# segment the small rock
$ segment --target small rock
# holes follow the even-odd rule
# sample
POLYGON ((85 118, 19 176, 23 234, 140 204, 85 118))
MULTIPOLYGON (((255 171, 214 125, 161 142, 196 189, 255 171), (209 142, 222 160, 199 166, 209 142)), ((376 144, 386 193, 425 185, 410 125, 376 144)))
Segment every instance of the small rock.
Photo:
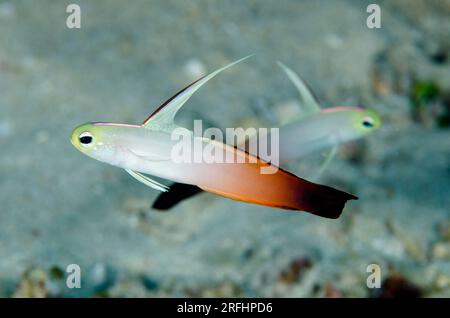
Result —
POLYGON ((405 278, 397 274, 395 274, 385 279, 383 283, 378 296, 380 298, 418 298, 422 296, 422 290, 417 286, 410 282, 405 278))
POLYGON ((426 260, 426 254, 424 246, 422 244, 413 233, 405 230, 399 223, 392 220, 390 220, 386 223, 388 227, 397 238, 401 241, 406 252, 414 259, 419 262, 422 262, 426 260))
POLYGON ((48 277, 46 272, 41 269, 35 268, 25 272, 21 281, 20 281, 18 286, 12 297, 17 298, 43 298, 48 297, 48 290, 46 287, 48 277))
POLYGON ((443 240, 444 239, 446 241, 450 241, 450 222, 443 222, 445 223, 441 223, 438 228, 439 233, 443 240))
POLYGON ((202 291, 201 297, 212 298, 210 297, 219 298, 224 298, 236 297, 240 296, 242 292, 239 286, 236 284, 230 281, 225 281, 221 283, 217 287, 211 288, 206 289, 202 291))
POLYGON ((309 259, 305 258, 298 258, 296 259, 295 259, 289 264, 287 268, 280 273, 279 280, 284 283, 287 284, 292 284, 298 281, 300 278, 304 273, 304 272, 312 267, 312 263, 309 259))
POLYGON ((448 288, 450 285, 450 277, 446 275, 442 274, 439 274, 436 280, 435 284, 437 288, 441 289, 448 288))
POLYGON ((108 290, 109 288, 113 286, 116 280, 116 274, 113 269, 102 263, 97 263, 90 269, 88 273, 89 281, 93 290, 92 293, 94 294, 104 292, 108 290))
POLYGON ((57 266, 54 266, 50 268, 49 273, 50 279, 59 280, 60 280, 64 279, 65 275, 65 274, 64 270, 57 266))
POLYGON ((150 276, 144 275, 141 280, 142 282, 142 283, 147 290, 154 291, 158 289, 159 289, 160 284, 159 283, 156 279, 150 276))
POLYGON ((207 71, 206 67, 200 60, 196 59, 191 59, 186 63, 184 67, 184 71, 189 78, 192 79, 197 79, 205 75, 206 75, 207 71))
POLYGON ((330 33, 325 36, 325 43, 331 48, 336 49, 340 48, 345 44, 343 38, 338 35, 334 33, 330 33))
POLYGON ((391 83, 381 71, 377 68, 375 68, 373 72, 371 74, 371 79, 373 88, 376 94, 380 96, 386 96, 391 94, 392 92, 392 88, 391 83))
POLYGON ((432 255, 434 259, 449 259, 450 257, 450 243, 438 242, 440 243, 435 244, 432 250, 432 255))
POLYGON ((333 286, 331 285, 327 285, 325 289, 325 298, 342 298, 342 293, 337 289, 333 286))
POLYGON ((12 133, 13 131, 13 127, 10 121, 5 120, 1 120, 0 123, 0 138, 5 138, 9 137, 12 133))

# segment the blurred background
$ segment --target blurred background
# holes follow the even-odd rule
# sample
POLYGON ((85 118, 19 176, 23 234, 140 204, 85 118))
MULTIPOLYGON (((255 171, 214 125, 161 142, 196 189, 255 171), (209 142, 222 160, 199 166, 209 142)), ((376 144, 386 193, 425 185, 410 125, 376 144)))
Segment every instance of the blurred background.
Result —
MULTIPOLYGON (((450 296, 450 61, 450 1, 376 1, 381 7, 381 29, 368 29, 366 6, 373 1, 255 1, 118 1, 73 1, 81 6, 81 29, 66 28, 68 1, 0 0, 0 297, 143 297, 188 296, 333 297, 450 296), (135 181, 121 169, 97 162, 79 153, 68 141, 73 127, 91 121, 141 123, 157 106, 194 79, 253 52, 257 56, 225 72, 203 87, 184 107, 176 120, 187 125, 197 118, 219 127, 253 126, 270 127, 300 111, 297 92, 275 63, 279 59, 306 78, 324 106, 363 105, 379 111, 384 126, 368 138, 343 146, 320 181, 356 194, 360 200, 349 202, 340 220, 327 220, 304 213, 289 212, 242 203, 204 193, 163 214, 150 208, 158 193, 135 181), (68 289, 65 284, 67 265, 79 264, 82 272, 80 289, 68 289), (368 264, 380 264, 382 288, 369 290, 366 285, 368 264)), ((302 176, 302 161, 290 170, 302 176)))

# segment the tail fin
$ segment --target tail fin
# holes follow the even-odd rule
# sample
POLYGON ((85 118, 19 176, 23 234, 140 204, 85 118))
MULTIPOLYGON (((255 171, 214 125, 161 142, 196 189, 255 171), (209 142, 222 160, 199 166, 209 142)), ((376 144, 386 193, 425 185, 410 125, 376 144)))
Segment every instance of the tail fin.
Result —
POLYGON ((348 200, 355 200, 359 199, 355 196, 346 192, 342 191, 323 185, 313 184, 315 189, 312 191, 306 191, 308 192, 301 191, 301 200, 303 209, 308 212, 321 217, 334 219, 338 218, 341 214, 345 205, 348 200))

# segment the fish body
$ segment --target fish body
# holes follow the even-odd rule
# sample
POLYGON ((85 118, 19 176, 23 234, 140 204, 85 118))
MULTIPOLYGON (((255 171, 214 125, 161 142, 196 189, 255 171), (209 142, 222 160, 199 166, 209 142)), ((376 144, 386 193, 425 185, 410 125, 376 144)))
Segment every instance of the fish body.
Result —
MULTIPOLYGON (((280 66, 298 90, 302 102, 305 109, 302 115, 281 126, 278 131, 278 151, 280 164, 286 163, 303 158, 311 154, 329 150, 328 155, 317 175, 320 175, 327 166, 335 154, 338 146, 350 141, 365 137, 378 129, 382 123, 379 116, 374 110, 348 106, 340 106, 322 109, 317 99, 304 81, 292 70, 280 62, 280 66)), ((170 186, 171 191, 159 194, 152 207, 159 210, 167 210, 184 200, 201 192, 202 188, 179 183, 170 186)), ((248 139, 240 148, 268 162, 272 153, 271 144, 267 143, 267 151, 260 152, 258 147, 251 147, 250 143, 259 143, 260 138, 271 141, 270 134, 267 136, 255 134, 248 139)))
POLYGON ((71 139, 72 144, 83 153, 95 159, 124 169, 137 180, 157 190, 167 191, 167 187, 143 174, 148 174, 184 184, 197 186, 206 191, 236 200, 263 205, 307 212, 329 218, 337 218, 341 213, 347 200, 356 199, 354 195, 329 187, 313 183, 287 172, 244 151, 217 141, 194 136, 183 127, 183 135, 174 123, 175 114, 192 95, 197 90, 210 79, 220 72, 234 64, 238 63, 241 59, 198 80, 176 94, 149 116, 142 125, 136 125, 105 123, 92 123, 84 124, 74 129, 71 139), (175 137, 182 137, 190 141, 189 160, 175 160, 174 150, 178 143, 175 137), (230 154, 231 158, 236 158, 234 162, 214 160, 214 156, 218 153, 230 154), (206 162, 203 157, 203 149, 207 146, 214 151, 209 152, 214 155, 210 162, 206 162), (261 173, 263 168, 272 168, 272 173, 261 173), (194 147, 200 142, 202 147, 194 147))
MULTIPOLYGON (((372 110, 368 110, 358 107, 335 107, 321 110, 306 117, 293 121, 282 126, 278 129, 279 147, 279 159, 280 163, 285 163, 300 159, 314 153, 320 152, 356 139, 361 138, 371 133, 379 127, 380 123, 378 115, 372 110)), ((249 142, 257 142, 258 138, 262 137, 271 140, 269 136, 264 136, 253 135, 247 142, 246 150, 266 161, 270 160, 270 144, 268 144, 268 151, 258 153, 254 153, 254 147, 248 147, 249 142)))
POLYGON ((105 163, 126 169, 156 176, 176 182, 197 186, 203 190, 236 200, 287 209, 304 211, 333 218, 338 217, 346 201, 350 199, 357 199, 353 195, 325 186, 316 184, 300 178, 281 169, 276 169, 275 173, 261 174, 261 169, 271 165, 239 149, 213 140, 191 136, 192 154, 192 160, 185 162, 174 162, 172 152, 177 142, 169 133, 151 130, 138 126, 107 123, 91 123, 77 127, 72 134, 72 144, 87 155, 105 163), (235 163, 217 162, 194 162, 194 158, 203 155, 197 152, 201 151, 208 145, 213 153, 221 153, 225 156, 229 155, 236 159, 235 163), (80 142, 77 136, 88 133, 96 138, 89 145, 89 150, 80 142), (193 147, 196 142, 203 143, 202 147, 193 147), (341 209, 330 209, 334 205, 338 205, 341 209))

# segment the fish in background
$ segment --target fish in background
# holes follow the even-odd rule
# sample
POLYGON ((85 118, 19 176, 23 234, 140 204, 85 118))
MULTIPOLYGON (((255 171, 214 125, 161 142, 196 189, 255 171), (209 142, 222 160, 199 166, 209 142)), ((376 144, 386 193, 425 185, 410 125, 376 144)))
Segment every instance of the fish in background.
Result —
POLYGON ((326 186, 307 181, 277 167, 272 174, 261 174, 261 168, 272 168, 271 163, 266 162, 242 150, 211 139, 193 136, 192 132, 175 125, 174 118, 177 112, 195 91, 220 72, 245 59, 243 58, 197 80, 170 98, 158 108, 140 125, 96 122, 84 124, 74 129, 71 136, 71 142, 79 151, 92 158, 122 168, 137 180, 154 189, 165 192, 170 188, 144 174, 147 174, 177 182, 196 186, 206 191, 239 201, 280 208, 307 212, 327 218, 339 218, 347 200, 358 199, 351 194, 326 186), (231 154, 235 158, 242 158, 244 162, 224 163, 213 163, 189 161, 174 162, 171 151, 177 142, 172 135, 181 130, 188 131, 193 145, 199 142, 216 150, 231 154))
MULTIPOLYGON (((301 114, 279 128, 279 156, 280 164, 300 159, 312 154, 328 150, 323 163, 315 174, 314 178, 318 178, 325 170, 335 155, 339 145, 366 136, 379 128, 381 124, 380 116, 373 110, 349 106, 340 106, 322 109, 313 93, 299 75, 279 61, 278 64, 287 75, 298 91, 304 108, 301 114)), ((153 203, 152 208, 163 211, 168 210, 182 201, 202 192, 202 189, 193 185, 175 183, 170 186, 170 191, 161 193, 153 203)), ((242 147, 251 154, 256 155, 263 160, 267 161, 271 158, 265 156, 270 153, 270 143, 267 151, 256 153, 248 145, 256 139, 264 137, 271 141, 270 136, 264 136, 252 135, 242 147)))

